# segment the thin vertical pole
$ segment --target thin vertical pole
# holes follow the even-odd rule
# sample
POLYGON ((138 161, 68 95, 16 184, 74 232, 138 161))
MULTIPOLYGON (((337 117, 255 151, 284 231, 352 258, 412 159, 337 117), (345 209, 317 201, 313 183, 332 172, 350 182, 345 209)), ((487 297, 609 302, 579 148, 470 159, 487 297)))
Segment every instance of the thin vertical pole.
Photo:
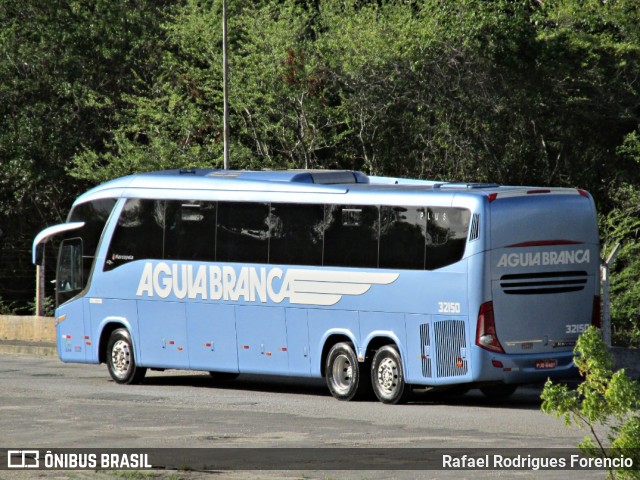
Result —
POLYGON ((228 69, 227 46, 227 1, 223 0, 223 23, 222 27, 223 31, 223 116, 224 130, 223 134, 224 144, 224 170, 229 169, 229 116, 228 93, 228 69))
POLYGON ((601 269, 602 295, 602 307, 603 339, 607 346, 612 346, 611 315, 610 304, 610 277, 611 269, 621 248, 621 244, 618 243, 608 257, 602 262, 601 269))
POLYGON ((42 259, 41 263, 36 266, 36 304, 35 313, 37 317, 43 316, 44 312, 45 290, 45 279, 44 275, 45 271, 45 260, 44 245, 42 245, 42 259))

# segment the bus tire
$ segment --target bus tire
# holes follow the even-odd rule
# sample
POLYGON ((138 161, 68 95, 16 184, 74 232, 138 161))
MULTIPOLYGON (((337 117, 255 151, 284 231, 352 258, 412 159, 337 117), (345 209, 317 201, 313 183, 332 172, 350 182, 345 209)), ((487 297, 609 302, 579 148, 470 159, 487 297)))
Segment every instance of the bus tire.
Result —
POLYGON ((480 388, 481 392, 488 398, 496 400, 502 400, 506 399, 512 395, 517 390, 518 386, 514 385, 503 384, 495 386, 480 388))
POLYGON ((140 367, 136 365, 132 342, 129 331, 124 328, 120 328, 113 331, 107 344, 106 360, 108 370, 112 378, 116 383, 123 384, 137 384, 142 381, 146 373, 146 368, 140 367))
POLYGON ((370 390, 370 386, 368 376, 362 374, 365 369, 360 367, 359 363, 352 344, 347 342, 341 342, 333 346, 328 353, 325 366, 325 377, 327 385, 333 397, 339 400, 347 401, 357 399, 364 398, 370 390))
POLYGON ((371 380, 374 392, 376 396, 382 403, 389 404, 398 404, 406 401, 411 391, 410 386, 405 383, 401 357, 397 349, 394 345, 387 345, 380 348, 375 354, 373 358, 371 372, 371 380))

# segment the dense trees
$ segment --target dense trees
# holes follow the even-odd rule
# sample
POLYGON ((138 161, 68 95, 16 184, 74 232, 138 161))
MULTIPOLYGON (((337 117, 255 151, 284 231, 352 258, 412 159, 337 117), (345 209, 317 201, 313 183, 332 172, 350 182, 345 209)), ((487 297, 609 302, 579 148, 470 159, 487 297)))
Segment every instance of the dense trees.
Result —
MULTIPOLYGON (((357 168, 369 173, 453 180, 584 187, 595 195, 602 217, 604 249, 619 241, 626 242, 615 279, 617 325, 640 338, 637 319, 640 269, 637 242, 640 177, 640 6, 636 0, 493 0, 489 1, 389 0, 229 0, 231 157, 233 168, 357 168)), ((0 123, 0 186, 2 227, 0 277, 11 277, 10 269, 11 247, 32 236, 39 227, 60 220, 74 195, 86 185, 131 172, 172 167, 222 166, 221 0, 169 2, 51 2, 0 0, 0 123)))
POLYGON ((67 0, 34 1, 0 0, 0 227, 4 233, 0 236, 0 305, 22 304, 33 299, 33 271, 29 264, 29 252, 34 233, 44 225, 58 222, 66 216, 70 203, 79 190, 89 186, 89 182, 70 179, 67 172, 75 155, 84 148, 99 149, 117 123, 119 114, 123 107, 122 95, 131 90, 139 75, 155 74, 153 63, 160 31, 159 23, 165 10, 160 2, 131 1, 123 2, 67 0))

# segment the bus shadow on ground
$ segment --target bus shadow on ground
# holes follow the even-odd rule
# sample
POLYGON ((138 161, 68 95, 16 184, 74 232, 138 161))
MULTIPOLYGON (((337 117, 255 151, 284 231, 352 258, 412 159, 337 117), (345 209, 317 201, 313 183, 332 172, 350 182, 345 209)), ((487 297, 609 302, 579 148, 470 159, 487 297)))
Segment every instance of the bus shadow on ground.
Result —
MULTIPOLYGON (((220 380, 206 374, 165 373, 146 377, 143 385, 172 386, 180 386, 253 392, 305 395, 320 397, 331 397, 323 379, 307 379, 262 375, 240 375, 234 379, 220 380)), ((542 402, 540 396, 543 385, 527 385, 521 387, 510 397, 503 399, 488 398, 478 389, 472 389, 462 395, 445 391, 431 391, 415 390, 411 395, 406 405, 425 406, 431 405, 466 406, 473 406, 485 408, 503 408, 532 409, 539 410, 542 402)), ((361 401, 368 402, 378 402, 372 394, 372 397, 361 401)))
POLYGON ((217 379, 204 372, 200 375, 190 374, 176 374, 166 373, 159 375, 146 377, 142 384, 147 385, 178 386, 190 386, 202 388, 213 388, 223 390, 235 390, 253 392, 298 394, 331 397, 323 379, 313 379, 282 377, 265 375, 240 375, 234 379, 217 379))

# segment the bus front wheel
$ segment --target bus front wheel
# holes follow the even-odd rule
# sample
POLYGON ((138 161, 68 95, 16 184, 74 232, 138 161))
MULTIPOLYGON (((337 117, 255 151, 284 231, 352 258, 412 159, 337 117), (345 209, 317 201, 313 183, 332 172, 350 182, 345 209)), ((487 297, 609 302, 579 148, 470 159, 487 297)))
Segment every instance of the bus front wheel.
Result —
POLYGON ((372 364, 371 375, 371 380, 376 397, 382 402, 388 404, 396 404, 405 402, 410 392, 410 387, 405 383, 404 376, 400 354, 395 346, 387 345, 381 348, 375 353, 372 364))
POLYGON ((350 400, 365 397, 370 388, 368 377, 362 374, 362 370, 359 365, 353 346, 347 342, 341 342, 333 346, 330 350, 327 356, 325 368, 325 377, 327 385, 332 395, 339 400, 350 400))
POLYGON ((112 332, 107 345, 107 365, 110 375, 114 381, 120 384, 137 384, 142 381, 146 373, 146 368, 140 367, 136 365, 131 338, 129 332, 123 327, 112 332))

